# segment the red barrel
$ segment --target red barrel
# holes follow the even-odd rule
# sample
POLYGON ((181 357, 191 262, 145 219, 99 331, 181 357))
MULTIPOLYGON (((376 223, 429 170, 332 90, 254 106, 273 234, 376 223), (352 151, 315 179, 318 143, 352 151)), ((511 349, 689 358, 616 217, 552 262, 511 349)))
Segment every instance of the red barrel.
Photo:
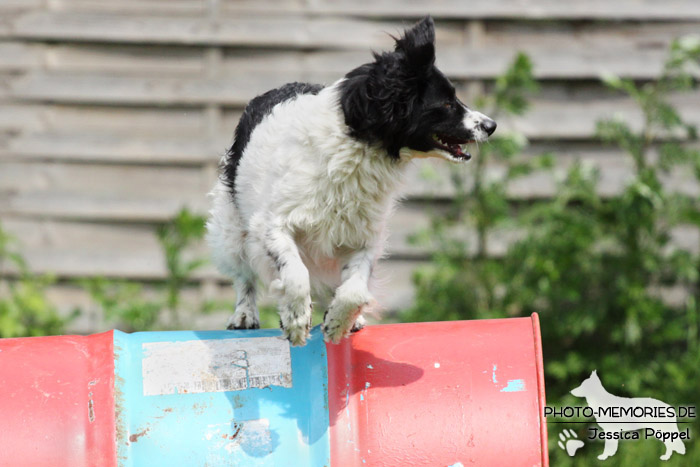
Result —
POLYGON ((442 322, 405 325, 401 324, 369 327, 337 346, 329 346, 329 395, 331 419, 331 459, 339 459, 342 466, 386 466, 411 465, 450 466, 456 465, 499 466, 521 466, 548 465, 547 434, 543 415, 545 398, 539 318, 534 313, 531 318, 442 322))
POLYGON ((0 466, 141 466, 252 465, 385 466, 408 465, 453 466, 548 465, 541 347, 537 315, 527 318, 370 326, 335 345, 325 345, 317 327, 304 348, 290 347, 277 330, 159 332, 126 334, 114 331, 88 336, 64 336, 0 340, 0 466))

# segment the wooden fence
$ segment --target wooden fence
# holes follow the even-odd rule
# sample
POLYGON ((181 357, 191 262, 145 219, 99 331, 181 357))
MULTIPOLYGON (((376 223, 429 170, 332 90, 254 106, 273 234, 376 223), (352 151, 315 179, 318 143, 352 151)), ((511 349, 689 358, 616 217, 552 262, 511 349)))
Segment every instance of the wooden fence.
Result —
MULTIPOLYGON (((602 169, 601 191, 614 194, 631 171, 621 154, 598 144, 593 137, 596 119, 618 115, 638 123, 640 119, 631 102, 605 90, 597 80, 603 72, 644 80, 657 76, 672 38, 700 31, 700 3, 696 0, 645 1, 495 0, 490 2, 381 0, 0 0, 0 217, 5 228, 21 240, 24 253, 34 271, 55 273, 60 279, 99 275, 154 280, 164 277, 164 263, 154 235, 155 227, 185 205, 203 214, 208 207, 205 195, 215 181, 217 161, 228 145, 243 105, 258 93, 292 80, 330 83, 370 58, 369 50, 391 47, 390 36, 429 11, 437 19, 438 65, 453 79, 466 102, 489 90, 494 76, 502 72, 518 51, 529 53, 542 86, 527 116, 499 122, 499 131, 520 131, 531 140, 530 154, 552 149, 562 170, 578 157, 602 169)), ((405 306, 411 299, 410 273, 430 252, 406 242, 407 235, 428 223, 430 217, 452 194, 448 183, 436 183, 422 176, 428 165, 435 174, 447 174, 445 163, 425 162, 411 168, 405 202, 391 222, 390 257, 381 267, 387 283, 383 301, 390 309, 405 306)), ((513 185, 510 194, 515 200, 551 196, 555 180, 536 173, 513 185)), ((232 294, 211 266, 196 276, 200 284, 187 293, 232 294)), ((51 297, 64 308, 87 302, 83 292, 64 282, 52 288, 51 297)), ((700 125, 700 92, 675 101, 685 118, 700 125)), ((699 192, 691 175, 676 173, 669 181, 686 192, 699 192)), ((503 251, 512 235, 505 233, 490 241, 493 255, 503 251)), ((697 244, 696 231, 679 230, 679 241, 697 244)), ((83 321, 79 330, 91 330, 100 323, 83 321)), ((495 165, 489 168, 495 176, 504 169, 495 165)))

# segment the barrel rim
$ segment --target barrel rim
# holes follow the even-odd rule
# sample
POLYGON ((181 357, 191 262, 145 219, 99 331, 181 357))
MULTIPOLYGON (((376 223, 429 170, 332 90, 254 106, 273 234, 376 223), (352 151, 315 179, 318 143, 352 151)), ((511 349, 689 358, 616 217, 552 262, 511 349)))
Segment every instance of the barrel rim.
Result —
POLYGON ((537 377, 538 393, 539 415, 540 432, 542 455, 542 466, 549 467, 548 446, 548 441, 546 419, 544 416, 544 409, 546 404, 542 344, 539 317, 537 312, 531 314, 531 318, 533 329, 533 335, 535 351, 535 360, 537 377))

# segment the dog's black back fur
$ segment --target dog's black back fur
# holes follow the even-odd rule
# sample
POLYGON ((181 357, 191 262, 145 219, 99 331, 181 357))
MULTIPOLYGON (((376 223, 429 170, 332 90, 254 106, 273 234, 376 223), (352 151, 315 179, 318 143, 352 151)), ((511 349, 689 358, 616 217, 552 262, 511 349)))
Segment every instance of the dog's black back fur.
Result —
POLYGON ((244 150, 248 143, 253 130, 263 119, 267 115, 271 113, 275 105, 295 97, 301 94, 318 94, 324 86, 316 84, 293 82, 267 92, 252 99, 248 104, 235 130, 234 141, 223 162, 222 172, 224 184, 230 189, 231 193, 235 195, 235 181, 237 169, 244 150))

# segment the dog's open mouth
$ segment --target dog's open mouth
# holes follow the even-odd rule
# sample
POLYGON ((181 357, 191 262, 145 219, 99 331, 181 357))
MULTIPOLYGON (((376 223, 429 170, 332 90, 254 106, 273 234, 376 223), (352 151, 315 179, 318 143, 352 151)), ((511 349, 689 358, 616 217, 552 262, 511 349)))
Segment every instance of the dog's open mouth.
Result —
POLYGON ((452 155, 455 159, 467 161, 471 159, 471 155, 468 151, 467 144, 475 142, 472 140, 462 140, 442 134, 434 134, 433 138, 439 149, 447 152, 452 155))

